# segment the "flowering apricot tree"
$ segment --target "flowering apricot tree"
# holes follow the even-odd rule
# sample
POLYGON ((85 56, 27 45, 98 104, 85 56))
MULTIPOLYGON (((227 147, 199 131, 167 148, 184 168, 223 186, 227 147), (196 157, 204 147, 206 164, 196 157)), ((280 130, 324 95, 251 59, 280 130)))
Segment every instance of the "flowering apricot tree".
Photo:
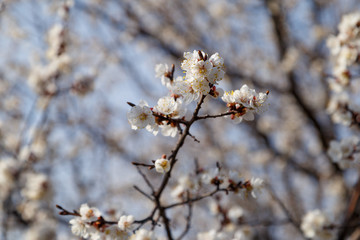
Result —
POLYGON ((360 7, 357 0, 267 0, 233 1, 195 0, 190 1, 144 0, 0 0, 0 240, 48 240, 111 239, 148 240, 182 239, 211 240, 304 239, 360 239, 360 176, 359 172, 360 150, 359 124, 360 120, 359 76, 360 50, 360 7))
MULTIPOLYGON (((243 120, 254 120, 254 112, 259 112, 264 110, 268 93, 258 93, 244 84, 239 90, 225 92, 215 86, 223 79, 225 72, 224 60, 217 53, 209 57, 207 53, 195 50, 191 52, 184 53, 184 60, 181 67, 187 75, 183 77, 174 78, 174 64, 170 70, 167 65, 156 65, 157 76, 161 77, 161 81, 169 90, 169 95, 159 99, 156 106, 150 108, 144 100, 138 105, 127 103, 132 107, 127 116, 132 129, 136 130, 144 128, 156 135, 160 130, 163 135, 174 137, 179 133, 179 138, 169 157, 165 155, 149 164, 133 162, 150 189, 150 195, 136 185, 136 189, 147 198, 154 203, 154 207, 149 211, 150 215, 143 219, 135 220, 133 216, 122 216, 118 222, 105 220, 97 208, 89 208, 87 204, 83 204, 79 211, 70 212, 59 206, 61 215, 73 215, 74 219, 70 221, 72 233, 83 238, 96 239, 157 239, 152 232, 147 232, 142 226, 149 222, 153 231, 162 221, 168 239, 175 239, 167 211, 175 207, 189 206, 189 213, 184 231, 180 233, 179 238, 184 237, 189 230, 191 221, 191 208, 193 203, 213 196, 220 191, 226 194, 237 194, 244 197, 251 195, 254 199, 264 186, 264 181, 259 178, 243 179, 238 171, 225 169, 218 165, 213 169, 206 171, 200 168, 195 170, 196 176, 189 177, 185 182, 180 182, 172 194, 177 202, 165 205, 162 200, 164 191, 175 168, 175 164, 178 160, 178 153, 184 144, 187 137, 191 137, 192 141, 200 143, 195 136, 190 133, 191 126, 197 121, 223 117, 229 117, 233 123, 239 123, 243 120), (227 112, 214 115, 201 115, 200 111, 207 97, 221 98, 229 109, 227 112), (148 179, 145 173, 141 172, 140 167, 145 167, 149 170, 155 169, 162 179, 159 186, 154 186, 148 179), (213 189, 208 192, 200 194, 205 185, 213 185, 213 189), (188 107, 193 102, 197 102, 195 109, 188 114, 188 107), (133 235, 131 231, 137 225, 133 235)), ((235 232, 205 233, 199 234, 199 239, 208 239, 208 234, 214 235, 220 235, 224 238, 242 238, 251 233, 240 229, 235 232)), ((241 216, 231 212, 232 218, 236 223, 241 216)))

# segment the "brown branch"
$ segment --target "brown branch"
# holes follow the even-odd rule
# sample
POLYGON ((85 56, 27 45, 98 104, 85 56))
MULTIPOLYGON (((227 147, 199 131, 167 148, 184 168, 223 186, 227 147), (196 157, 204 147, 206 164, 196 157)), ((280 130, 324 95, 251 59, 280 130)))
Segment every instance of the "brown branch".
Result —
POLYGON ((150 195, 146 193, 137 186, 135 184, 134 187, 133 185, 134 189, 141 193, 143 195, 151 201, 155 201, 154 200, 150 195))
POLYGON ((213 115, 208 115, 198 116, 197 115, 196 120, 208 119, 213 118, 217 118, 227 116, 232 114, 236 114, 238 112, 234 111, 229 111, 229 112, 213 115))
POLYGON ((180 202, 171 204, 164 207, 164 208, 168 209, 187 204, 196 202, 208 197, 210 197, 217 193, 221 191, 229 191, 226 189, 220 189, 218 188, 213 191, 207 194, 193 198, 188 198, 187 200, 180 202))
POLYGON ((193 114, 192 119, 187 123, 183 133, 180 137, 176 145, 175 149, 174 149, 169 157, 170 165, 170 170, 165 174, 161 184, 157 191, 154 193, 155 203, 157 207, 159 210, 159 215, 162 217, 168 239, 171 240, 173 239, 169 220, 166 214, 166 208, 162 207, 160 199, 162 194, 169 181, 171 174, 172 171, 176 162, 176 157, 178 152, 183 145, 187 136, 189 135, 189 131, 192 124, 195 122, 203 102, 206 97, 206 95, 202 95, 193 114))
POLYGON ((144 180, 149 187, 152 191, 153 196, 155 192, 155 190, 153 186, 147 177, 141 170, 137 165, 136 168, 137 166, 137 170, 144 180))

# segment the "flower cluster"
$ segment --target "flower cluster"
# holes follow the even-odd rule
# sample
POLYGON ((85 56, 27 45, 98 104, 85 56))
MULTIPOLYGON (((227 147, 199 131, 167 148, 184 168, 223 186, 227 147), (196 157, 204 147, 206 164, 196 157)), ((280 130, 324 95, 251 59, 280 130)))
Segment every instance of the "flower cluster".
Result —
POLYGON ((177 133, 179 121, 175 121, 184 118, 187 110, 186 105, 194 101, 198 100, 200 96, 209 94, 215 97, 219 96, 223 92, 214 86, 223 78, 225 73, 224 68, 224 62, 217 52, 209 58, 208 55, 200 51, 195 51, 192 53, 188 52, 184 54, 185 59, 182 64, 182 68, 186 74, 184 78, 180 77, 174 79, 174 65, 170 71, 167 64, 159 64, 155 66, 156 77, 160 77, 162 84, 166 86, 169 90, 170 94, 159 99, 156 106, 150 108, 147 103, 142 100, 138 106, 134 105, 128 114, 128 120, 134 130, 144 128, 156 135, 160 129, 161 133, 165 136, 175 137, 177 133))
POLYGON ((327 44, 330 49, 331 53, 335 58, 335 64, 333 70, 333 77, 329 81, 330 88, 334 91, 333 95, 329 102, 328 111, 332 116, 334 122, 349 126, 353 121, 354 115, 360 112, 359 107, 354 104, 353 97, 350 96, 351 88, 351 81, 352 75, 351 70, 351 66, 359 63, 360 43, 360 12, 355 12, 344 16, 338 26, 339 34, 336 36, 332 36, 328 39, 327 44))
POLYGON ((227 107, 228 107, 230 111, 234 111, 235 113, 231 115, 231 119, 232 119, 234 123, 240 123, 244 119, 250 121, 254 119, 254 112, 263 112, 266 108, 265 101, 267 100, 268 92, 264 93, 256 93, 255 89, 250 89, 245 83, 239 90, 225 92, 222 98, 223 101, 227 103, 227 107))
POLYGON ((244 240, 249 240, 254 239, 254 233, 251 227, 244 224, 245 220, 245 214, 246 210, 239 206, 237 203, 231 206, 229 202, 222 204, 220 199, 216 199, 210 201, 209 207, 212 214, 217 217, 220 221, 221 227, 221 231, 217 231, 213 230, 208 232, 203 232, 198 234, 198 239, 205 239, 206 235, 211 239, 221 239, 244 240))
POLYGON ((178 178, 176 186, 172 189, 171 196, 174 198, 178 198, 182 199, 186 197, 186 194, 188 197, 192 197, 192 196, 197 194, 199 189, 201 185, 201 179, 199 176, 187 175, 182 175, 182 176, 178 178))
POLYGON ((72 233, 77 236, 87 239, 97 240, 98 239, 124 240, 128 240, 132 234, 132 226, 134 222, 134 217, 130 215, 128 216, 121 216, 118 222, 111 222, 107 221, 101 216, 101 212, 96 208, 90 207, 86 204, 82 204, 79 211, 72 214, 63 214, 66 215, 74 215, 75 217, 70 220, 71 228, 72 233))
POLYGON ((1 198, 6 196, 15 184, 16 177, 19 170, 19 165, 17 161, 16 161, 12 158, 4 158, 6 159, 1 159, 0 164, 0 194, 1 198))
MULTIPOLYGON (((215 98, 220 97, 224 94, 224 90, 215 86, 223 79, 225 72, 224 61, 217 52, 209 57, 205 52, 195 50, 192 52, 187 52, 183 54, 185 59, 180 66, 184 70, 185 76, 174 78, 174 64, 171 69, 165 64, 159 64, 155 66, 156 77, 160 77, 162 84, 166 86, 169 90, 169 95, 162 97, 158 100, 157 105, 152 108, 143 100, 137 105, 129 103, 132 107, 127 116, 132 129, 136 130, 144 128, 156 135, 159 129, 164 136, 175 137, 179 129, 179 123, 186 121, 187 105, 194 101, 198 100, 200 96, 210 95, 215 98)), ((243 118, 247 120, 254 120, 253 112, 260 112, 264 110, 267 93, 259 93, 245 85, 239 90, 233 91, 225 93, 222 99, 234 114, 230 117, 236 122, 240 122, 243 118)))
MULTIPOLYGON (((157 104, 151 108, 146 101, 141 100, 138 105, 127 103, 132 107, 127 114, 128 121, 134 130, 145 129, 156 135, 159 131, 165 136, 175 137, 179 131, 183 137, 168 159, 164 153, 161 158, 152 161, 153 165, 133 162, 133 165, 147 167, 165 175, 164 187, 176 160, 177 152, 184 142, 186 136, 191 136, 195 141, 200 142, 189 133, 190 126, 196 121, 202 119, 229 116, 239 123, 243 117, 247 120, 254 120, 254 112, 263 112, 268 93, 259 93, 245 85, 239 90, 228 92, 222 97, 223 91, 215 86, 224 78, 224 60, 216 53, 209 57, 202 51, 186 52, 181 66, 186 76, 174 79, 174 65, 170 68, 165 64, 160 64, 155 67, 157 77, 161 78, 161 82, 169 89, 169 94, 158 99, 157 104), (229 112, 216 115, 198 116, 199 111, 207 96, 222 98, 229 108, 229 112), (197 107, 190 119, 186 116, 188 104, 198 100, 197 107)), ((259 178, 243 179, 237 171, 225 171, 218 164, 215 169, 207 171, 203 169, 197 169, 194 176, 184 176, 179 178, 177 186, 171 191, 171 196, 185 202, 179 202, 167 208, 185 204, 186 201, 196 201, 212 196, 218 192, 233 192, 245 197, 250 195, 255 199, 265 186, 264 180, 259 178), (200 188, 206 185, 211 185, 216 187, 210 192, 204 195, 199 195, 200 188)), ((78 212, 69 212, 57 206, 64 211, 59 214, 75 216, 70 221, 72 233, 86 239, 130 239, 134 240, 155 239, 153 233, 140 228, 134 235, 129 231, 134 221, 133 216, 122 216, 118 222, 105 220, 98 209, 90 208, 87 204, 83 204, 78 212)), ((211 231, 206 233, 199 233, 198 239, 232 239, 237 240, 252 239, 252 231, 238 229, 238 231, 224 232, 211 231)), ((226 210, 226 218, 236 226, 244 211, 239 206, 226 210)), ((162 190, 156 192, 153 188, 152 197, 139 189, 142 194, 147 195, 149 199, 153 199, 156 204, 155 211, 161 208, 160 201, 162 190)), ((158 220, 151 215, 147 220, 152 221, 154 228, 158 220)), ((150 184, 146 176, 142 174, 145 180, 150 184)), ((141 227, 143 222, 139 221, 141 227)))
POLYGON ((249 180, 244 180, 238 172, 233 170, 226 172, 218 167, 207 172, 204 172, 201 177, 203 183, 215 185, 221 189, 226 189, 227 191, 231 191, 237 193, 242 196, 248 196, 250 193, 253 198, 256 198, 258 193, 260 193, 265 186, 264 180, 260 178, 255 178, 253 177, 249 180))
POLYGON ((25 197, 30 200, 38 200, 46 197, 47 194, 49 194, 50 183, 48 178, 45 174, 39 173, 27 173, 25 176, 25 187, 22 189, 21 194, 25 197))
POLYGON ((224 60, 220 57, 218 53, 213 54, 209 59, 207 54, 201 51, 195 51, 191 52, 187 52, 183 54, 185 59, 181 64, 181 68, 186 72, 185 81, 191 89, 192 92, 198 93, 206 95, 210 92, 212 86, 217 84, 218 82, 222 80, 225 74, 224 67, 224 60))
POLYGON ((219 189, 236 193, 240 195, 246 197, 250 194, 255 199, 265 186, 264 180, 260 178, 256 178, 252 177, 249 181, 241 177, 240 173, 234 170, 226 171, 219 167, 217 167, 212 169, 200 171, 196 176, 183 176, 179 178, 176 186, 173 190, 171 196, 178 198, 182 198, 186 192, 191 195, 196 194, 201 186, 206 185, 215 185, 219 189))
POLYGON ((70 67, 71 61, 70 56, 66 53, 67 39, 67 29, 61 24, 56 24, 49 30, 47 39, 49 44, 49 47, 47 51, 47 58, 49 62, 47 65, 38 65, 33 68, 31 72, 28 80, 30 85, 39 95, 44 96, 48 96, 53 94, 57 91, 56 81, 59 75, 60 74, 68 71, 70 67))
POLYGON ((301 230, 302 230, 305 237, 310 239, 317 240, 328 240, 333 239, 334 235, 333 234, 327 227, 329 227, 331 223, 330 222, 328 218, 324 213, 317 209, 307 213, 303 218, 301 224, 301 230))
POLYGON ((328 154, 334 163, 336 163, 343 169, 348 168, 360 163, 360 140, 358 137, 354 136, 353 137, 349 137, 342 140, 340 141, 342 142, 332 141, 330 143, 330 147, 328 150, 328 154))

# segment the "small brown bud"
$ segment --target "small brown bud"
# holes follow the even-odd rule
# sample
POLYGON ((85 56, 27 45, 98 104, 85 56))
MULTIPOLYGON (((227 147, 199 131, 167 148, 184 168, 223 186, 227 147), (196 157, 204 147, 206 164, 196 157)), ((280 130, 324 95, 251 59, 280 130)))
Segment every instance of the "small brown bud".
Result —
POLYGON ((128 102, 126 103, 132 107, 136 106, 136 105, 130 102, 128 102))

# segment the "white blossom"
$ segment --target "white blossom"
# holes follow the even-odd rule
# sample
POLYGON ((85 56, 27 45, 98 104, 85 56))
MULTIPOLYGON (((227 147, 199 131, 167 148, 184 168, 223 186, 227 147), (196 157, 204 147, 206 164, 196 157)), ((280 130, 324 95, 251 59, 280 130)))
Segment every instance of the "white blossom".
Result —
POLYGON ((93 221, 97 220, 97 218, 101 216, 101 211, 94 207, 89 208, 88 204, 82 204, 80 208, 79 212, 81 216, 81 219, 85 221, 93 221))
POLYGON ((209 58, 206 53, 194 50, 192 53, 188 52, 184 53, 184 57, 185 59, 182 63, 181 67, 186 73, 185 79, 189 84, 194 92, 202 94, 208 94, 210 90, 210 84, 216 84, 221 81, 225 73, 224 70, 224 62, 217 52, 209 58))
POLYGON ((65 43, 65 39, 66 33, 65 27, 61 24, 56 24, 52 26, 52 27, 48 32, 47 40, 49 44, 49 48, 47 51, 47 56, 49 60, 53 60, 57 58, 62 53, 63 49, 62 49, 65 43))
POLYGON ((187 80, 190 84, 193 90, 198 93, 205 95, 209 93, 210 89, 209 83, 206 79, 202 78, 196 79, 198 78, 190 77, 192 78, 188 78, 187 80))
POLYGON ((131 229, 132 228, 132 224, 134 221, 134 217, 131 215, 127 215, 129 216, 121 216, 118 222, 118 227, 123 231, 127 231, 131 229))
POLYGON ((340 141, 342 142, 332 141, 330 143, 330 147, 327 152, 333 162, 337 163, 343 169, 348 168, 354 165, 355 164, 359 164, 360 158, 360 140, 358 137, 354 136, 353 137, 349 137, 342 140, 340 141))
POLYGON ((130 111, 130 112, 127 113, 128 122, 130 123, 132 129, 136 130, 146 128, 150 130, 151 128, 155 131, 157 130, 155 126, 156 126, 155 122, 155 118, 153 115, 153 113, 146 102, 144 101, 139 101, 141 102, 137 105, 132 107, 130 111))
POLYGON ((169 171, 170 169, 170 162, 165 158, 160 158, 155 161, 155 168, 157 172, 161 173, 165 173, 169 171))
POLYGON ((154 240, 156 239, 153 233, 153 232, 145 230, 146 229, 139 229, 131 238, 131 240, 154 240))
POLYGON ((242 226, 235 232, 234 237, 232 240, 250 240, 254 239, 254 233, 251 227, 249 226, 242 226))
POLYGON ((195 177, 191 177, 188 175, 183 175, 178 178, 176 187, 171 191, 171 196, 175 198, 181 198, 184 192, 196 193, 197 192, 200 186, 199 185, 199 179, 195 177))
POLYGON ((155 69, 156 77, 161 78, 161 84, 169 88, 170 86, 171 88, 171 81, 169 77, 167 75, 169 72, 169 68, 167 64, 157 64, 155 67, 155 69))
POLYGON ((327 39, 326 43, 327 47, 330 49, 332 55, 336 55, 339 54, 341 47, 341 43, 339 39, 335 36, 331 36, 327 39))
POLYGON ((228 211, 228 216, 231 221, 235 223, 237 223, 240 217, 241 218, 244 214, 244 209, 242 207, 238 206, 235 206, 231 207, 228 211))
POLYGON ((230 116, 234 123, 240 123, 244 119, 250 121, 254 119, 254 112, 261 112, 265 111, 267 106, 266 102, 268 93, 258 93, 253 89, 251 89, 245 84, 238 90, 226 92, 224 94, 222 97, 222 100, 227 103, 231 110, 237 111, 239 112, 230 116))
POLYGON ((229 185, 229 177, 227 173, 217 167, 212 169, 211 169, 202 173, 201 177, 201 181, 206 184, 212 184, 219 185, 220 188, 227 188, 229 185))
POLYGON ((15 182, 15 176, 19 168, 19 165, 14 159, 10 158, 5 158, 0 160, 0 196, 6 196, 8 192, 13 186, 15 182))
POLYGON ((302 231, 305 237, 315 240, 324 240, 333 239, 333 235, 331 231, 326 229, 325 227, 331 224, 327 217, 324 213, 317 209, 307 213, 302 219, 301 226, 300 226, 302 231))
POLYGON ((199 99, 200 95, 201 95, 200 92, 195 91, 192 86, 190 81, 188 80, 183 80, 182 77, 177 77, 179 78, 176 78, 172 85, 170 89, 174 94, 181 96, 184 103, 184 104, 188 104, 199 99))
POLYGON ((358 25, 358 23, 360 20, 360 14, 359 12, 355 12, 343 16, 339 25, 338 26, 339 34, 338 38, 343 42, 346 42, 352 39, 359 37, 359 33, 360 29, 358 25))
POLYGON ((50 188, 50 183, 48 178, 45 174, 35 173, 27 173, 25 178, 25 187, 22 189, 21 194, 25 197, 31 200, 38 200, 45 197, 49 192, 50 188))
POLYGON ((183 107, 182 100, 180 99, 175 100, 174 97, 169 96, 165 96, 165 97, 160 98, 157 103, 153 110, 166 116, 169 116, 173 118, 180 118, 184 116, 185 114, 185 110, 183 107))
POLYGON ((251 188, 249 189, 251 192, 251 194, 253 198, 257 198, 257 194, 261 193, 262 190, 265 186, 264 180, 260 178, 256 178, 252 177, 250 181, 251 188))
POLYGON ((212 63, 213 67, 207 79, 208 79, 209 82, 213 84, 217 84, 218 82, 222 80, 225 74, 224 60, 220 57, 219 53, 215 53, 210 57, 209 61, 212 63))
POLYGON ((68 222, 71 224, 71 230, 74 235, 87 239, 90 235, 89 229, 91 226, 84 221, 84 220, 79 217, 76 217, 72 219, 68 222))
POLYGON ((341 21, 338 26, 339 32, 337 36, 332 36, 327 40, 327 45, 335 59, 335 63, 333 69, 332 68, 333 77, 329 79, 329 87, 334 92, 330 97, 329 106, 331 106, 332 110, 328 111, 332 118, 333 122, 342 124, 349 127, 353 121, 351 113, 348 108, 349 105, 353 105, 356 101, 356 97, 350 97, 350 93, 352 92, 351 82, 352 76, 351 67, 354 65, 359 63, 360 47, 360 12, 355 12, 343 16, 341 21), (347 99, 346 102, 339 102, 338 94, 347 95, 347 99))
POLYGON ((119 226, 115 225, 111 225, 104 230, 104 235, 108 238, 106 239, 117 240, 128 240, 130 237, 130 233, 126 231, 120 229, 119 226))
POLYGON ((178 131, 177 127, 174 127, 169 124, 170 125, 166 124, 163 124, 165 125, 160 125, 160 129, 163 136, 169 136, 174 137, 176 136, 178 131))

